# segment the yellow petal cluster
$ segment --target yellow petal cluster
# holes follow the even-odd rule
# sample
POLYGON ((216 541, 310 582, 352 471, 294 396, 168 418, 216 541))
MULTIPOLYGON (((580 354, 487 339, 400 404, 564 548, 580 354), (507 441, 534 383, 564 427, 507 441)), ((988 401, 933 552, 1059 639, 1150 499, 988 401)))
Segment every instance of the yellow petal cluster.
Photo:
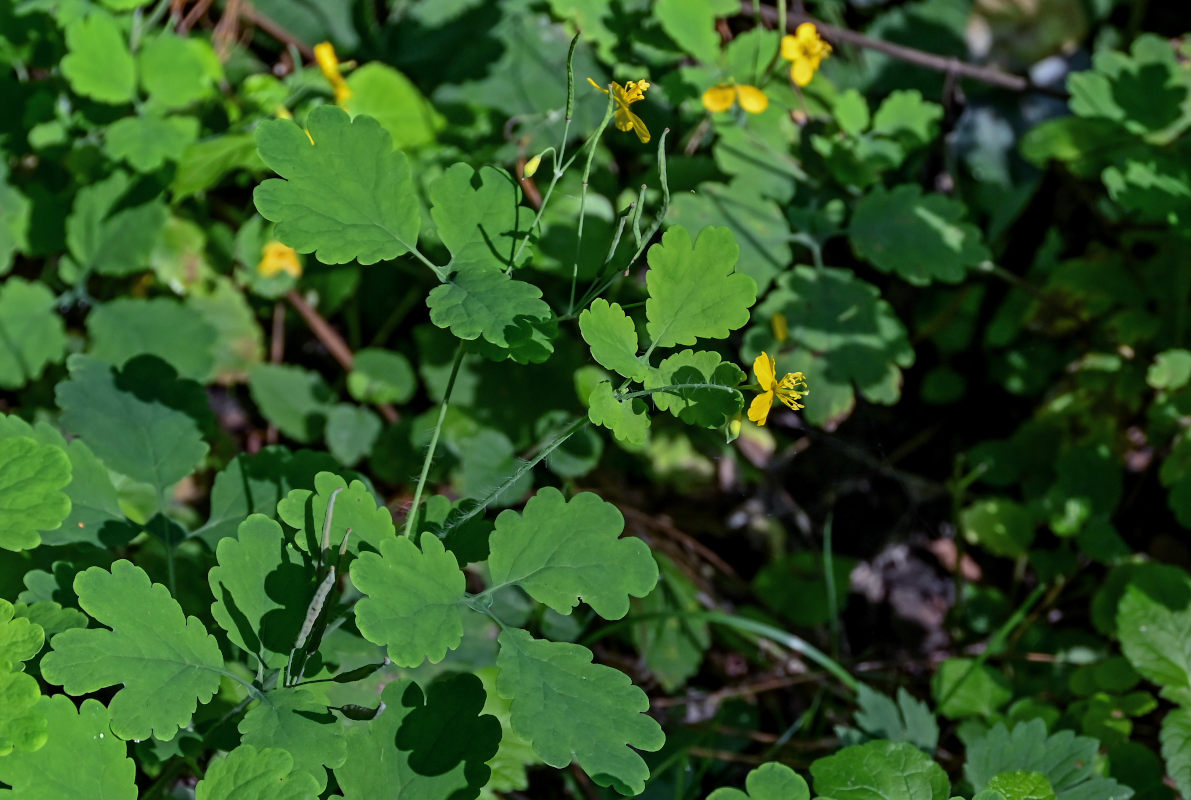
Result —
POLYGON ((773 358, 763 351, 755 360, 753 366, 754 374, 762 391, 752 402, 748 410, 748 419, 761 426, 765 425, 775 397, 794 411, 805 407, 798 401, 808 393, 805 376, 800 372, 788 373, 778 381, 776 374, 776 366, 773 358))
POLYGON ((712 87, 702 94, 702 103, 705 108, 713 113, 727 111, 737 102, 747 112, 756 114, 764 111, 768 106, 769 100, 762 90, 754 86, 743 84, 723 84, 712 87))
POLYGON ((795 34, 783 36, 781 43, 781 56, 791 62, 791 79, 799 86, 807 86, 811 81, 821 62, 831 54, 832 50, 831 46, 821 38, 814 23, 804 22, 796 29, 795 34))
MULTIPOLYGON (((633 131, 642 143, 650 142, 650 133, 642 120, 628 108, 633 103, 644 99, 644 93, 651 85, 647 80, 628 81, 623 87, 617 82, 611 82, 611 92, 616 104, 615 125, 621 131, 633 131)), ((591 85, 607 95, 609 90, 601 86, 589 77, 588 80, 591 85)))
POLYGON ((258 273, 265 277, 272 277, 282 273, 287 273, 296 278, 302 275, 302 267, 296 251, 292 248, 276 240, 265 243, 261 259, 257 266, 258 273))
POLYGON ((316 61, 325 78, 332 87, 337 105, 341 105, 353 94, 342 76, 340 69, 340 64, 333 46, 330 42, 322 42, 314 47, 314 53, 316 61))

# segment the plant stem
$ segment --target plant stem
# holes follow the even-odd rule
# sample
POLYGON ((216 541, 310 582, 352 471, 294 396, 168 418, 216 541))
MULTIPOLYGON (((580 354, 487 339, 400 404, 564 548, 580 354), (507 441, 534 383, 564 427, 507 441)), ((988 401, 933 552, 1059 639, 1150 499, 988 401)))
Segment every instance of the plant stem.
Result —
POLYGON ((444 422, 450 398, 465 351, 465 343, 461 341, 457 349, 450 375, 442 400, 439 413, 422 467, 412 503, 407 515, 403 533, 406 537, 411 534, 422 495, 444 422))

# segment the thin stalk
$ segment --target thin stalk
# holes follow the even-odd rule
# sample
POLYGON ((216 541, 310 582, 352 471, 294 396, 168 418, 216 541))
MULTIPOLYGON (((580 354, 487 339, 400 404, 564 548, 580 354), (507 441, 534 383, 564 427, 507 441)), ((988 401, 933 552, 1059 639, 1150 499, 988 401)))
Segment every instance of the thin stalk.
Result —
POLYGON ((458 527, 483 512, 487 505, 500 495, 524 474, 529 471, 546 458, 572 435, 590 421, 585 417, 577 417, 550 442, 531 460, 523 462, 515 471, 500 484, 465 513, 456 518, 443 528, 441 536, 445 536, 458 527))
POLYGON ((585 145, 589 149, 582 176, 579 217, 578 221, 575 259, 573 265, 568 307, 568 314, 573 312, 575 305, 575 293, 577 281, 578 261, 582 243, 585 217, 586 199, 590 173, 598 141, 612 118, 616 102, 611 86, 608 87, 609 100, 604 117, 594 134, 585 145))
POLYGON ((439 413, 422 467, 412 503, 407 515, 403 533, 406 537, 411 534, 422 495, 444 422, 450 398, 465 351, 464 343, 460 341, 452 366, 450 375, 441 404, 439 413))
POLYGON ((824 524, 823 541, 823 566, 827 597, 832 649, 832 655, 838 659, 840 652, 840 643, 841 633, 838 612, 835 579, 832 540, 833 514, 829 512, 824 524))
POLYGON ((581 33, 577 33, 570 43, 567 60, 567 97, 563 135, 559 148, 553 155, 553 168, 552 177, 535 216, 526 234, 519 243, 510 263, 510 270, 516 262, 533 232, 538 226, 555 188, 559 180, 569 167, 571 162, 563 163, 571 124, 573 119, 574 93, 573 55, 581 33))

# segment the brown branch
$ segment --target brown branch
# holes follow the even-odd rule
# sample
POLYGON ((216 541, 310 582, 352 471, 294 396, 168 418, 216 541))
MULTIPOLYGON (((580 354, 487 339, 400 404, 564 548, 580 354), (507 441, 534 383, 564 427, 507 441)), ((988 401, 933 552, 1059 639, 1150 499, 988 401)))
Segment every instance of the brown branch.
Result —
MULTIPOLYGON (((850 43, 921 67, 1019 92, 1035 92, 1065 99, 1069 96, 1065 90, 1038 85, 1027 77, 965 62, 953 57, 942 56, 913 48, 872 38, 851 30, 826 24, 807 14, 791 10, 787 15, 787 24, 813 23, 821 35, 830 41, 850 43)), ((760 9, 761 18, 770 25, 776 25, 780 22, 777 8, 762 5, 760 9)), ((746 0, 742 4, 742 14, 753 15, 754 11, 753 3, 746 0)))
POLYGON ((238 15, 247 19, 284 44, 295 46, 305 57, 313 59, 314 55, 312 47, 282 26, 256 9, 248 2, 243 2, 240 6, 238 15))
MULTIPOLYGON (((351 371, 354 363, 354 355, 344 339, 315 309, 306 302, 296 290, 292 289, 286 293, 286 299, 300 315, 314 334, 345 371, 351 371)), ((391 404, 376 404, 376 408, 389 423, 396 423, 401 416, 391 404)))

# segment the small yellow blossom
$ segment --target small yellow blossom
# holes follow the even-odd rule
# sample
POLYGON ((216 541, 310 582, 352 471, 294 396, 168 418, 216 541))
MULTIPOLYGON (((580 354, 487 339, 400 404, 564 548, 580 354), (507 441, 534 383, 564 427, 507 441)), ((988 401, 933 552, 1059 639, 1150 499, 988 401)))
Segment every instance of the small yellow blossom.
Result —
POLYGON ((748 418, 760 426, 765 425, 775 397, 794 411, 805 407, 798 402, 808 392, 805 377, 801 372, 788 373, 779 381, 776 377, 776 366, 773 358, 763 351, 754 361, 753 370, 762 391, 752 402, 748 410, 748 418))
POLYGON ((743 84, 723 84, 712 87, 702 94, 702 104, 708 111, 715 112, 728 111, 737 101, 746 112, 756 114, 765 111, 768 106, 769 100, 762 90, 754 86, 743 84))
POLYGON ((325 78, 331 86, 334 92, 336 103, 341 105, 353 94, 340 73, 340 63, 336 55, 333 45, 329 42, 322 42, 314 47, 314 53, 316 61, 325 78))
POLYGON ((821 62, 831 54, 832 47, 822 39, 813 23, 803 22, 796 30, 794 35, 785 35, 781 41, 781 54, 783 58, 792 62, 791 71, 792 80, 799 86, 807 86, 811 81, 821 62))
MULTIPOLYGON (((623 87, 618 83, 612 81, 612 95, 616 103, 616 112, 615 123, 617 128, 622 131, 633 131, 642 143, 648 143, 650 139, 650 133, 642 120, 628 108, 633 103, 644 99, 644 93, 651 85, 647 80, 627 82, 623 87)), ((588 81, 592 86, 606 94, 610 91, 601 86, 589 77, 588 81)))
POLYGON ((533 177, 540 166, 541 162, 541 154, 534 156, 527 161, 524 167, 523 173, 524 177, 529 178, 533 177))
POLYGON ((278 241, 270 241, 263 247, 263 255, 256 269, 263 277, 272 277, 282 273, 287 273, 296 278, 302 275, 302 267, 296 251, 292 248, 278 241))

